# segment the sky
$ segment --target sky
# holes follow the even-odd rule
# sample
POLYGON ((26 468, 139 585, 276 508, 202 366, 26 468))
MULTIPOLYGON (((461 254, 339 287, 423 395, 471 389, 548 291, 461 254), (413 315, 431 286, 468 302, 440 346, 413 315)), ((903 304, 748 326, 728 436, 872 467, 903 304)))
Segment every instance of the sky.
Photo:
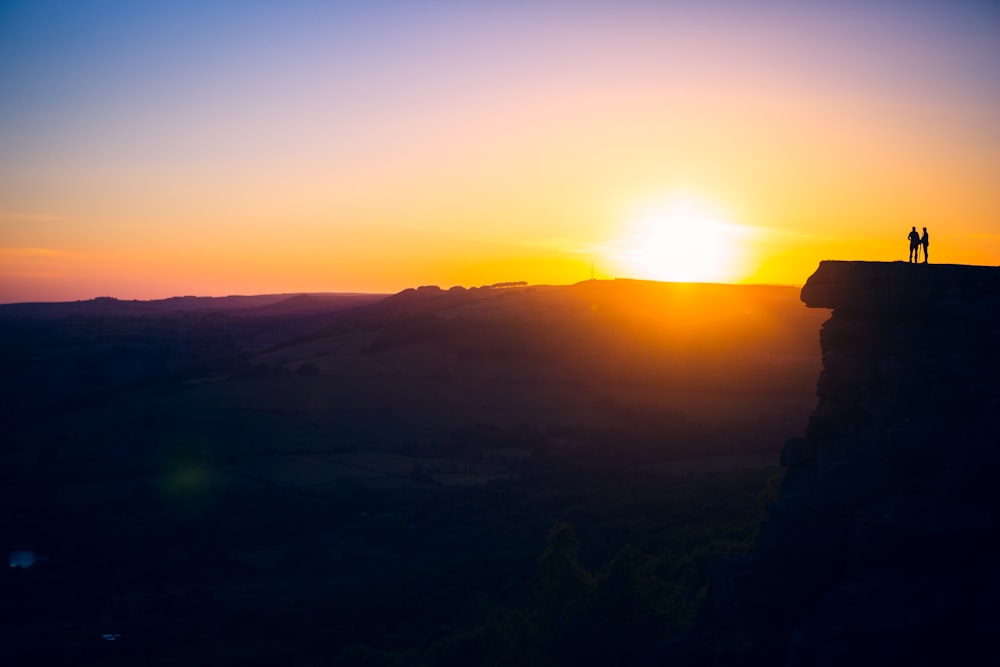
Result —
POLYGON ((966 0, 943 2, 557 1, 511 2, 106 1, 0 0, 0 302, 300 292, 391 292, 423 284, 472 286, 504 281, 563 284, 595 277, 801 285, 823 259, 905 261, 909 228, 929 228, 933 262, 1000 265, 1000 3, 966 0))

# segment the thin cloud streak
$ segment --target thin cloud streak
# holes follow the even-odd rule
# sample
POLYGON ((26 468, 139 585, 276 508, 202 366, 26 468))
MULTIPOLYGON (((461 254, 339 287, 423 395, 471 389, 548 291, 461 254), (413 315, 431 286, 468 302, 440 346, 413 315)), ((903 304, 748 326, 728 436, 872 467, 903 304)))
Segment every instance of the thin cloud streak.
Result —
POLYGON ((46 248, 0 247, 0 256, 4 256, 10 258, 50 258, 69 257, 76 256, 76 254, 68 251, 46 248))
POLYGON ((0 209, 0 222, 59 222, 64 221, 63 217, 55 215, 41 213, 25 212, 0 209))

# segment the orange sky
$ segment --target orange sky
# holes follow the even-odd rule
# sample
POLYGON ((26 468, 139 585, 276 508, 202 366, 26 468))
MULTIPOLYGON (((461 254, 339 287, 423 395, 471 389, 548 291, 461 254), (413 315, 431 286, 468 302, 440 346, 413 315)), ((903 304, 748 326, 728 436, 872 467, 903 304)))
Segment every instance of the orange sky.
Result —
POLYGON ((140 10, 129 3, 102 3, 98 10, 67 2, 13 3, 0 19, 0 247, 0 302, 306 291, 395 291, 418 284, 565 283, 596 276, 801 284, 821 259, 903 260, 909 226, 930 228, 932 261, 1000 265, 1000 9, 988 3, 791 3, 591 3, 509 4, 377 2, 346 9, 291 2, 271 7, 177 2, 140 10))

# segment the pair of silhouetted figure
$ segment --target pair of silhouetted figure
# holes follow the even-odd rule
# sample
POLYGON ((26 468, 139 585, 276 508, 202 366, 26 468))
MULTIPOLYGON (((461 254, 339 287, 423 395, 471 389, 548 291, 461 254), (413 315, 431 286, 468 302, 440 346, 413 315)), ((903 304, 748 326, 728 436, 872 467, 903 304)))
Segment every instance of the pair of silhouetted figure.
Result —
POLYGON ((922 263, 928 263, 929 234, 926 227, 923 227, 923 235, 918 234, 914 225, 907 237, 910 243, 909 256, 908 262, 915 263, 919 261, 920 249, 922 245, 924 258, 922 263))

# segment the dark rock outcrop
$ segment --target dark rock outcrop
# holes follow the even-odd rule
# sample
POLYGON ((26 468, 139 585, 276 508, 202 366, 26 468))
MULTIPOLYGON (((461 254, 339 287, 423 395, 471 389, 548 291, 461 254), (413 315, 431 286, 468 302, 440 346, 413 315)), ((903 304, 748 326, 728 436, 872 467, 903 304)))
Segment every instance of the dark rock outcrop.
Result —
POLYGON ((788 441, 780 458, 787 474, 752 553, 715 567, 707 604, 695 635, 680 642, 671 657, 690 664, 821 665, 971 663, 976 656, 992 654, 1000 623, 1000 398, 1000 268, 896 263, 823 262, 801 291, 807 306, 834 309, 822 330, 823 370, 817 384, 818 403, 804 437, 788 441))

